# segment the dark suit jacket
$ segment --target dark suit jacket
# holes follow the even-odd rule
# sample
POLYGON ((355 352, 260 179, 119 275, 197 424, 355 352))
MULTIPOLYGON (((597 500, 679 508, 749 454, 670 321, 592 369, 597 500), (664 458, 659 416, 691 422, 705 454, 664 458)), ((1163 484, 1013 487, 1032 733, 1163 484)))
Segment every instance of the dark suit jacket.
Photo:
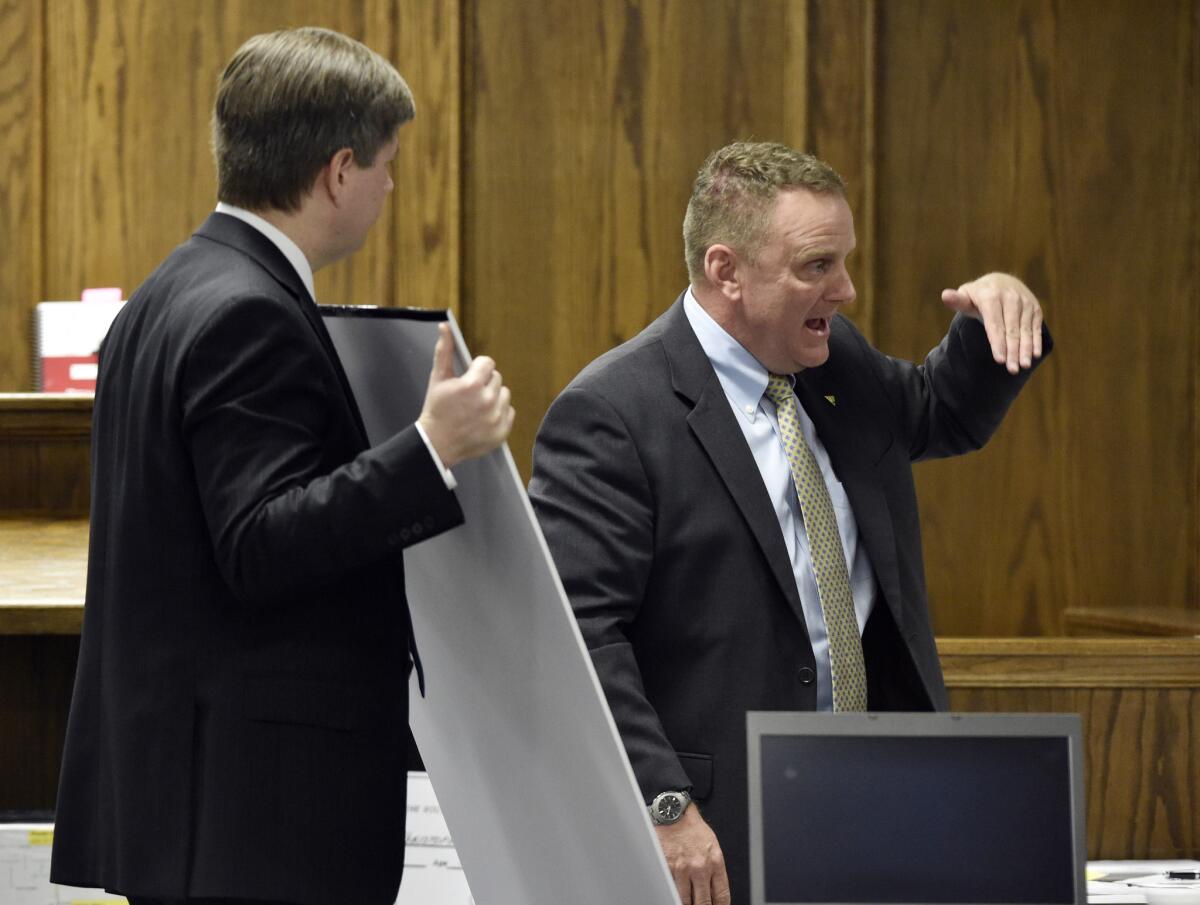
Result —
MULTIPOLYGON (((757 466, 714 371, 678 302, 640 335, 590 364, 552 404, 536 440, 530 494, 645 798, 689 785, 723 846, 736 904, 749 899, 745 712, 815 709, 815 663, 782 533, 757 466)), ((945 709, 946 694, 929 621, 912 461, 960 453, 980 447, 994 431, 1029 373, 1014 377, 993 362, 981 324, 959 316, 923 366, 897 361, 873 350, 845 318, 834 319, 827 364, 797 374, 797 398, 813 420, 850 501, 881 592, 863 638, 871 709, 910 710, 945 709)))
POLYGON ((457 525, 463 516, 414 427, 369 450, 358 410, 318 313, 292 266, 263 235, 235 218, 215 213, 145 281, 118 316, 102 348, 93 420, 91 541, 82 643, 60 781, 52 880, 143 895, 237 897, 318 903, 393 902, 402 871, 405 807, 409 622, 399 548, 457 525))

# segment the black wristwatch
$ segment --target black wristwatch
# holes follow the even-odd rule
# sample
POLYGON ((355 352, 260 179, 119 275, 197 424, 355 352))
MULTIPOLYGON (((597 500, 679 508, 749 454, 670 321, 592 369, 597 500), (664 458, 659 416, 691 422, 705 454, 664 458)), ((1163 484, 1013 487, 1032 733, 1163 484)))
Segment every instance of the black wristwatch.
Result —
POLYGON ((688 790, 680 791, 665 791, 656 796, 648 808, 652 823, 657 826, 673 824, 680 820, 692 800, 688 790))

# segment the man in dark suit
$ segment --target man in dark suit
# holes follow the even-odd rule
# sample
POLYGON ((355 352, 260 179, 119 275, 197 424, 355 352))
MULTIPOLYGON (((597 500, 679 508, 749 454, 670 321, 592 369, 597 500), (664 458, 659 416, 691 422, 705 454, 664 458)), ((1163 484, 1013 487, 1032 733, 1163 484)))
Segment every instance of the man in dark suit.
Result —
POLYGON ((944 710, 946 694, 928 616, 912 461, 976 450, 990 437, 1048 344, 1037 299, 1015 278, 995 273, 942 294, 957 314, 944 340, 920 366, 890 358, 873 349, 837 310, 856 296, 846 265, 856 242, 840 176, 820 160, 774 143, 737 143, 710 155, 696 181, 683 228, 690 287, 670 309, 638 336, 590 364, 552 404, 536 440, 530 496, 577 616, 684 905, 747 901, 749 880, 745 719, 748 710, 944 710))
POLYGON ((410 630, 400 550, 461 523, 450 467, 502 444, 514 419, 509 394, 491 360, 478 357, 461 377, 454 377, 450 337, 443 331, 419 422, 372 448, 314 299, 312 273, 358 249, 391 191, 397 129, 415 113, 409 88, 391 64, 356 41, 322 29, 297 29, 253 37, 237 51, 220 79, 213 120, 220 204, 199 230, 164 261, 124 306, 102 347, 93 421, 92 523, 84 626, 60 783, 52 873, 55 883, 106 887, 140 903, 246 900, 303 903, 392 903, 403 867, 410 630))

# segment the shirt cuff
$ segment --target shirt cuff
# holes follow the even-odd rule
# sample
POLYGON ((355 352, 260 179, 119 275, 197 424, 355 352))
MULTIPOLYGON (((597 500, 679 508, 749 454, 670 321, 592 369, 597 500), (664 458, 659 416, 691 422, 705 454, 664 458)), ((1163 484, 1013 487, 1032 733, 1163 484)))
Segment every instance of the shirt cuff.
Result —
POLYGON ((457 482, 451 471, 445 467, 442 461, 419 422, 413 424, 428 450, 444 481, 447 489, 453 491, 457 486, 457 482))

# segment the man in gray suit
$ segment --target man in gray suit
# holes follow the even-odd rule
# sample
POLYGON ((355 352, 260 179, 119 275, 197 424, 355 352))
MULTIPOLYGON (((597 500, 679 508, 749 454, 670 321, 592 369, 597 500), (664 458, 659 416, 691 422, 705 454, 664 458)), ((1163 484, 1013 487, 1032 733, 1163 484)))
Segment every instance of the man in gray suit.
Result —
POLYGON ((920 366, 875 351, 838 311, 856 296, 846 264, 856 242, 841 178, 824 162, 775 143, 737 143, 711 154, 698 175, 683 227, 690 288, 646 331, 587 366, 552 405, 537 436, 530 493, 685 905, 749 899, 745 713, 750 710, 945 710, 946 694, 929 619, 911 462, 978 449, 989 438, 1050 343, 1036 297, 1015 277, 993 273, 943 293, 943 302, 957 313, 947 335, 920 366))

